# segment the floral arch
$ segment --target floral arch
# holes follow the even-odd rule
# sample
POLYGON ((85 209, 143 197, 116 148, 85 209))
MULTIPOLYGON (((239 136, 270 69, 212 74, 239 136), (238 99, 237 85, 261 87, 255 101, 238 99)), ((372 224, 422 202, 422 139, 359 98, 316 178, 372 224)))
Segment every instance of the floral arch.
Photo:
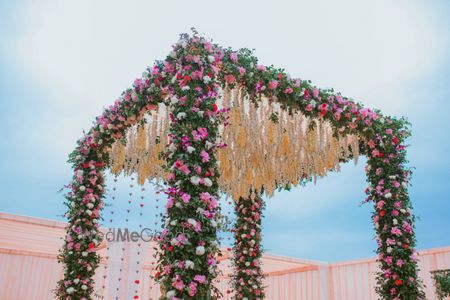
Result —
POLYGON ((293 79, 282 69, 259 65, 256 57, 247 48, 236 51, 221 47, 194 33, 193 37, 184 34, 164 61, 158 61, 134 82, 133 88, 126 90, 119 99, 96 119, 91 129, 79 142, 68 160, 73 164, 74 174, 66 198, 68 224, 65 242, 59 257, 64 266, 64 277, 58 284, 57 295, 59 299, 92 299, 94 292, 94 274, 100 260, 96 250, 101 241, 99 223, 105 189, 104 170, 108 168, 114 173, 136 174, 141 183, 148 179, 163 180, 168 186, 166 193, 168 198, 165 228, 159 238, 158 272, 155 276, 160 283, 164 299, 215 299, 220 296, 213 283, 217 273, 217 256, 221 256, 217 238, 217 225, 220 221, 219 197, 222 192, 234 198, 237 220, 235 226, 233 291, 235 299, 264 299, 263 275, 259 262, 261 254, 261 218, 264 205, 260 194, 271 195, 276 189, 294 186, 339 169, 339 164, 364 155, 368 158, 366 170, 368 183, 366 200, 374 203, 373 222, 377 237, 379 269, 377 290, 382 299, 423 299, 415 253, 414 219, 407 190, 411 173, 406 164, 405 140, 409 135, 408 124, 405 120, 384 116, 378 111, 369 109, 333 91, 316 88, 308 81, 293 79), (76 235, 80 230, 90 235, 76 235))

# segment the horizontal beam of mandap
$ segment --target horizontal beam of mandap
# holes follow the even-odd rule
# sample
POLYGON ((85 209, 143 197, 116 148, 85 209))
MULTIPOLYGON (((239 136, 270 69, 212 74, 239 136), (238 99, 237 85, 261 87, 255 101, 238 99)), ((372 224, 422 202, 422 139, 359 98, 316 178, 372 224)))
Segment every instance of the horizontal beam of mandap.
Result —
POLYGON ((147 180, 160 180, 166 184, 167 204, 164 229, 158 239, 158 271, 154 277, 161 284, 162 299, 218 299, 220 294, 213 284, 218 272, 217 264, 220 251, 217 236, 221 215, 219 202, 220 192, 234 198, 236 216, 233 251, 234 273, 232 277, 234 299, 264 299, 263 275, 259 261, 261 254, 261 219, 264 206, 261 194, 272 195, 276 189, 293 187, 339 169, 339 164, 365 155, 367 159, 367 200, 374 204, 373 221, 377 236, 380 271, 377 277, 377 291, 382 299, 423 299, 415 253, 414 220, 407 190, 411 173, 406 164, 405 140, 410 134, 405 120, 384 116, 378 111, 369 109, 333 91, 316 88, 308 81, 293 79, 282 69, 260 65, 250 50, 244 49, 236 51, 221 47, 196 34, 190 36, 183 34, 164 61, 158 61, 97 119, 69 157, 75 172, 66 197, 68 225, 66 239, 59 257, 64 266, 64 277, 58 284, 56 294, 59 299, 91 299, 95 296, 93 276, 100 260, 96 250, 101 240, 97 238, 105 188, 104 171, 109 168, 114 174, 136 175, 141 185, 147 180), (74 228, 90 233, 88 237, 76 235, 74 228))

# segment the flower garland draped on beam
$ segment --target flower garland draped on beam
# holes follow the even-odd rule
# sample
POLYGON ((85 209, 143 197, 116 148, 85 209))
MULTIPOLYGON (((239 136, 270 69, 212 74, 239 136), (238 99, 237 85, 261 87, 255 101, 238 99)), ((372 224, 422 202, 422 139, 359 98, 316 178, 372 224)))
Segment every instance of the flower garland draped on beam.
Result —
MULTIPOLYGON (((159 279, 165 292, 162 299, 178 299, 183 298, 204 299, 205 295, 215 298, 217 294, 213 288, 213 279, 217 275, 215 255, 219 255, 214 222, 221 217, 217 201, 220 178, 217 155, 225 145, 219 138, 219 123, 228 124, 229 120, 222 115, 229 109, 218 110, 219 88, 232 90, 238 88, 245 98, 258 107, 264 97, 272 103, 277 103, 283 112, 298 113, 312 121, 306 132, 312 144, 314 139, 320 139, 323 122, 329 124, 334 140, 351 135, 357 137, 359 145, 354 155, 363 154, 369 158, 366 169, 369 186, 366 190, 368 200, 374 203, 373 221, 377 236, 380 269, 377 291, 383 299, 423 299, 415 254, 414 218, 407 190, 411 173, 406 164, 405 139, 409 136, 408 123, 404 120, 384 116, 330 90, 322 90, 315 87, 308 81, 291 78, 281 69, 259 65, 255 56, 247 48, 236 51, 219 47, 200 37, 183 35, 165 61, 159 61, 134 83, 133 88, 124 92, 121 98, 99 116, 91 129, 79 142, 68 160, 73 164, 74 174, 66 199, 68 224, 65 242, 59 257, 64 266, 64 278, 58 284, 57 295, 59 299, 92 299, 95 292, 93 276, 100 259, 96 251, 99 244, 99 222, 105 189, 103 171, 114 166, 110 159, 112 153, 119 153, 116 157, 126 157, 126 149, 114 143, 126 143, 127 130, 137 125, 138 138, 135 148, 144 153, 149 143, 154 143, 156 150, 163 150, 167 142, 168 147, 163 156, 150 155, 153 160, 160 159, 166 162, 163 169, 149 169, 141 179, 165 174, 165 181, 169 184, 166 227, 160 241, 160 268, 159 279), (156 110, 161 103, 169 108, 170 126, 167 140, 162 135, 148 139, 143 132, 147 113, 156 110)), ((286 175, 287 180, 257 184, 249 180, 259 192, 289 187, 304 178, 320 175, 312 173, 306 177, 300 174, 286 175)), ((272 122, 283 125, 286 119, 280 111, 273 111, 269 117, 272 122)), ((282 136, 282 145, 285 151, 292 151, 292 141, 282 136)), ((331 164, 322 168, 322 173, 336 168, 331 164)), ((339 161, 348 161, 353 155, 339 156, 339 161)), ((116 164, 116 172, 120 172, 122 166, 116 164)))
MULTIPOLYGON (((323 120, 307 118, 299 112, 291 113, 280 109, 276 102, 269 102, 268 98, 262 98, 258 106, 246 99, 238 89, 231 90, 225 89, 218 100, 220 105, 229 109, 228 122, 233 126, 220 127, 220 138, 226 146, 217 150, 220 174, 219 182, 220 190, 237 200, 248 195, 248 190, 264 191, 266 195, 272 196, 277 186, 291 187, 317 176, 324 177, 328 171, 339 170, 339 163, 353 157, 356 161, 359 156, 359 138, 355 135, 339 135, 335 137, 330 123, 323 120), (279 119, 275 122, 270 117, 276 113, 279 119)), ((146 116, 147 126, 135 126, 128 131, 124 145, 121 140, 114 143, 110 157, 113 173, 117 174, 123 171, 127 176, 137 172, 140 184, 147 180, 159 180, 167 175, 163 171, 164 160, 157 155, 166 144, 169 125, 167 106, 160 105, 158 110, 153 111, 146 116)))

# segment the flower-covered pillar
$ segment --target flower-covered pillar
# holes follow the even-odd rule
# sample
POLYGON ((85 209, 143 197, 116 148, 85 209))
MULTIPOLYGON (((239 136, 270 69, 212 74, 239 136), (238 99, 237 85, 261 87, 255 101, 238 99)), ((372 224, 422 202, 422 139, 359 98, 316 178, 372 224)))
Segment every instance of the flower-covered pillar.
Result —
POLYGON ((216 64, 220 61, 220 53, 214 53, 211 43, 195 38, 180 41, 178 49, 169 58, 169 63, 174 63, 176 70, 169 93, 170 105, 171 106, 169 144, 166 156, 168 174, 166 179, 169 186, 165 228, 161 236, 157 278, 161 282, 162 299, 217 299, 220 293, 214 286, 213 281, 217 275, 216 259, 220 252, 217 240, 217 225, 220 218, 220 209, 218 205, 218 182, 219 175, 215 153, 215 148, 219 146, 217 141, 220 119, 216 103, 218 96, 218 86, 214 81, 218 68, 216 64))
POLYGON ((232 283, 234 290, 234 299, 241 300, 257 300, 265 298, 263 280, 264 276, 260 259, 262 255, 261 237, 261 227, 263 211, 265 205, 263 199, 258 195, 254 194, 245 199, 241 198, 235 202, 235 207, 236 221, 234 227, 233 264, 234 268, 234 272, 232 276, 232 283))
POLYGON ((404 125, 404 121, 387 118, 383 118, 377 121, 379 129, 367 142, 367 151, 368 163, 366 169, 367 177, 370 184, 366 192, 374 203, 375 210, 372 216, 377 236, 376 240, 378 245, 377 251, 380 270, 377 276, 377 292, 384 299, 425 299, 425 295, 421 289, 422 285, 418 277, 417 257, 415 251, 414 216, 411 210, 411 204, 408 193, 408 189, 411 172, 406 165, 406 149, 404 143, 405 139, 409 136, 409 132, 404 125))

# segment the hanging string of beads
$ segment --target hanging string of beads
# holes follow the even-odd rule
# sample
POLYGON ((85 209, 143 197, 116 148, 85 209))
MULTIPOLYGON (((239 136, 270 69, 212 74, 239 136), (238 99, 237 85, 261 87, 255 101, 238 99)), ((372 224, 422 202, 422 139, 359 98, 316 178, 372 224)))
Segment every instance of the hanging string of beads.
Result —
MULTIPOLYGON (((108 194, 109 198, 111 199, 110 203, 105 204, 106 207, 108 207, 107 217, 105 218, 107 222, 106 224, 106 235, 112 232, 112 228, 115 215, 114 212, 114 204, 116 201, 117 195, 118 179, 118 175, 113 175, 113 182, 111 190, 108 194)), ((105 293, 106 283, 108 279, 108 274, 110 259, 110 244, 107 238, 103 242, 105 246, 105 255, 102 261, 104 265, 103 270, 103 282, 100 294, 102 299, 106 298, 105 297, 105 293)))

